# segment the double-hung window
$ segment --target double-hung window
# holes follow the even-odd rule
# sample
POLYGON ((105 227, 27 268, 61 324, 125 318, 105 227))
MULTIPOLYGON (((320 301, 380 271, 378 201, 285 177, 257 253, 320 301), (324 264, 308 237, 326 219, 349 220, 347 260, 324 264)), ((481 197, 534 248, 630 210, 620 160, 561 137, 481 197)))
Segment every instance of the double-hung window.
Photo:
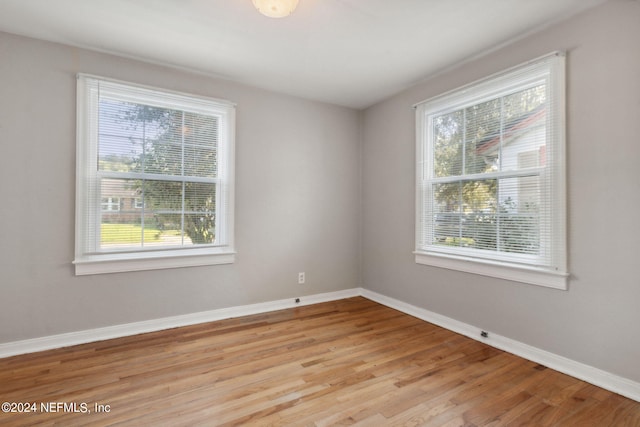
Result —
POLYGON ((554 53, 416 105, 417 152, 416 181, 416 262, 424 264, 563 289, 567 283, 566 249, 564 87, 564 54, 554 53))
POLYGON ((230 263, 234 260, 233 237, 233 199, 235 106, 229 102, 142 86, 79 74, 77 88, 76 254, 74 263, 77 275, 230 263))

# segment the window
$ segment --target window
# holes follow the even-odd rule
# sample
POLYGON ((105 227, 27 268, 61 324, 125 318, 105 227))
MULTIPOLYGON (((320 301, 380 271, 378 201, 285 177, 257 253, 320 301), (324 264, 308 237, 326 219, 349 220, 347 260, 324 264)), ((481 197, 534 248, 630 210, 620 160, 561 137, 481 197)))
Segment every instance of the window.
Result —
POLYGON ((116 197, 103 197, 101 203, 101 210, 104 212, 116 212, 120 210, 120 199, 116 197))
POLYGON ((554 53, 481 81, 424 102, 417 105, 416 263, 419 263, 563 289, 567 283, 566 252, 564 105, 564 54, 554 53))
POLYGON ((80 74, 78 78, 77 134, 76 239, 75 269, 77 275, 229 263, 233 262, 233 184, 235 107, 228 102, 141 86, 80 74))

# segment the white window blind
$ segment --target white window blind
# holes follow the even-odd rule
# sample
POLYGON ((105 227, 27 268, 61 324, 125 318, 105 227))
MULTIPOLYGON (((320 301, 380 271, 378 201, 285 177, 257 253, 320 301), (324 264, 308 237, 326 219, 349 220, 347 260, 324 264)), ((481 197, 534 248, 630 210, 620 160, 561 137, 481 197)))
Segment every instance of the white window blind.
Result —
POLYGON ((564 104, 564 54, 554 53, 417 105, 416 262, 566 289, 566 250, 564 104))
POLYGON ((76 274, 80 274, 225 263, 233 261, 233 188, 234 106, 228 102, 125 83, 81 74, 78 78, 78 115, 76 225, 76 274))

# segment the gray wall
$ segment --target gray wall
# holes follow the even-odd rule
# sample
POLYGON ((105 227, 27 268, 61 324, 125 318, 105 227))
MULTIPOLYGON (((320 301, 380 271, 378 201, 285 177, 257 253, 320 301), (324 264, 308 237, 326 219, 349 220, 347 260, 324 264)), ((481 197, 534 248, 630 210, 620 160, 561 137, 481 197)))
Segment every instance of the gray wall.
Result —
POLYGON ((364 111, 363 182, 363 282, 366 288, 525 343, 640 382, 640 337, 637 330, 640 323, 640 281, 638 272, 640 229, 640 1, 615 0, 434 77, 364 111), (412 252, 414 245, 414 162, 415 139, 413 104, 554 50, 567 50, 568 156, 568 213, 570 282, 568 291, 560 291, 415 264, 412 252))
POLYGON ((352 288, 360 286, 360 201, 360 124, 358 111, 280 95, 222 80, 102 54, 0 33, 0 284, 0 343, 182 314, 352 288), (181 91, 227 99, 237 103, 236 177, 236 264, 229 265, 75 277, 71 263, 74 256, 75 160, 75 73, 84 72, 181 91), (297 272, 305 270, 307 285, 297 285, 297 272))

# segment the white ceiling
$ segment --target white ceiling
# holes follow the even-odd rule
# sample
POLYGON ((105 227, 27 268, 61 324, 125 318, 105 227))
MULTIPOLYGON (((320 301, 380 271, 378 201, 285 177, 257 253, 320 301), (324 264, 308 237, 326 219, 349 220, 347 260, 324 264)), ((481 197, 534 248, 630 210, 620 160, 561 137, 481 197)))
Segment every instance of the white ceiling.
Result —
POLYGON ((260 15, 249 0, 0 0, 0 31, 18 34, 188 69, 275 91, 356 108, 366 107, 452 65, 601 3, 607 0, 300 0, 297 10, 287 18, 275 19, 260 15))

